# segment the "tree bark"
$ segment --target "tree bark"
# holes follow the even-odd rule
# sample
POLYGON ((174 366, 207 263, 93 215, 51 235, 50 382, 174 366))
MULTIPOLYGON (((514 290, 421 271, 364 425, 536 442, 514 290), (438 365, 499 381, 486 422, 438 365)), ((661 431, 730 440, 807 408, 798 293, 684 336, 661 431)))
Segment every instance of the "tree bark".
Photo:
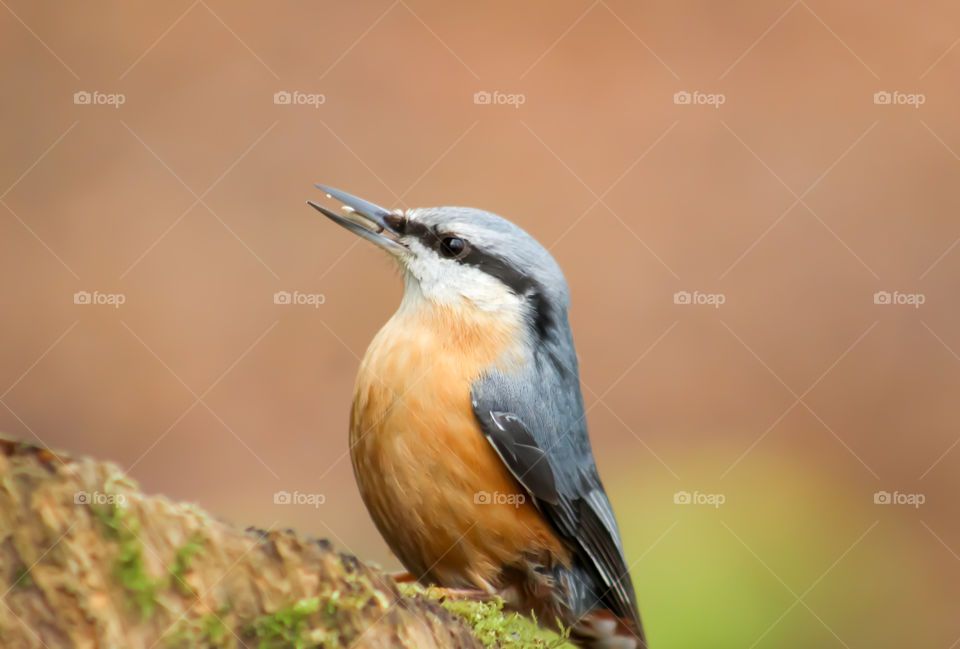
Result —
POLYGON ((479 648, 483 646, 467 623, 427 596, 403 594, 391 578, 351 556, 335 552, 327 541, 304 539, 292 533, 240 531, 216 520, 197 507, 143 494, 115 465, 62 455, 28 444, 0 439, 0 594, 0 646, 11 649, 161 649, 206 647, 267 649, 321 647, 479 648))

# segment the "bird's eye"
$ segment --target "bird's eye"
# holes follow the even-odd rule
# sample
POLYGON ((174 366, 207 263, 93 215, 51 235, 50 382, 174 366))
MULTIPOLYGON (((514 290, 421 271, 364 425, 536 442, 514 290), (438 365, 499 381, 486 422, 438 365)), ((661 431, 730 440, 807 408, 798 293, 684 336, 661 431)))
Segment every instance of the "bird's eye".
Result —
POLYGON ((467 252, 468 245, 466 240, 456 237, 446 237, 441 242, 440 251, 443 256, 451 259, 460 257, 467 252))

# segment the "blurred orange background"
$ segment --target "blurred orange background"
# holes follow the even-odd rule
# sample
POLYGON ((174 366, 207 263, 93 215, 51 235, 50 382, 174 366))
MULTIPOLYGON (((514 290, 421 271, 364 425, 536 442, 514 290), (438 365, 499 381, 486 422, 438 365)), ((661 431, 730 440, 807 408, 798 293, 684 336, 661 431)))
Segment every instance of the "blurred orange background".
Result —
POLYGON ((346 433, 353 378, 366 345, 399 303, 401 283, 388 258, 303 204, 323 197, 311 183, 326 183, 391 208, 455 204, 485 208, 517 222, 548 247, 568 276, 589 426, 600 468, 617 511, 652 647, 955 647, 960 640, 960 511, 956 498, 960 465, 960 156, 960 10, 947 3, 630 3, 622 0, 457 3, 417 0, 354 3, 181 1, 66 4, 5 0, 1 3, 0 238, 4 317, 0 322, 0 430, 24 439, 117 462, 151 492, 194 502, 239 526, 295 527, 390 568, 398 567, 367 516, 352 478, 346 433), (278 491, 324 495, 322 506, 274 504, 278 491), (324 296, 319 306, 274 304, 278 290, 324 296), (81 291, 122 305, 74 303, 81 291))

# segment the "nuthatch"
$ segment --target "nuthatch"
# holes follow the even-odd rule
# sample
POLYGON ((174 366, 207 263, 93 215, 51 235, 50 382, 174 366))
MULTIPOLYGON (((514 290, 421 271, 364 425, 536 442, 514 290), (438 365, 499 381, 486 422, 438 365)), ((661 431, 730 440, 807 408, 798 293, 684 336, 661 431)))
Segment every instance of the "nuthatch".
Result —
POLYGON ((571 639, 586 648, 646 649, 637 603, 612 507, 599 477, 588 436, 574 345, 568 319, 569 293, 563 273, 547 250, 521 228, 494 214, 472 208, 450 207, 390 211, 346 193, 318 185, 330 197, 345 205, 344 215, 307 201, 331 220, 389 252, 399 263, 405 286, 402 303, 368 347, 357 377, 350 420, 350 451, 361 495, 380 533, 411 575, 422 582, 498 595, 512 607, 556 628, 558 623, 571 629, 571 639))

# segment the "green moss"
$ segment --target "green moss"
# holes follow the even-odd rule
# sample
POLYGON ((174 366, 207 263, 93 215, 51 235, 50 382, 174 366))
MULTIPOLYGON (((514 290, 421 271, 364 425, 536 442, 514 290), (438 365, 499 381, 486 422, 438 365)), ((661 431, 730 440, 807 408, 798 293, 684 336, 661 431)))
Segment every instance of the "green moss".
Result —
POLYGON ((180 620, 166 636, 165 645, 170 649, 227 649, 237 646, 229 628, 223 618, 229 614, 231 608, 226 604, 219 610, 218 614, 208 613, 198 618, 189 618, 180 620))
POLYGON ((463 598, 449 598, 442 589, 432 588, 424 588, 416 584, 399 584, 401 591, 408 596, 425 597, 439 601, 444 608, 465 620, 472 628, 484 646, 494 649, 557 649, 561 647, 574 649, 567 641, 569 630, 560 635, 537 626, 536 622, 529 619, 518 613, 504 611, 504 602, 498 598, 488 601, 480 601, 463 598))
POLYGON ((197 532, 185 543, 177 548, 173 563, 169 569, 170 576, 172 585, 184 595, 195 595, 194 590, 185 582, 185 576, 190 567, 190 563, 195 556, 202 552, 203 548, 204 539, 203 535, 197 532))
POLYGON ((184 579, 194 557, 202 552, 205 538, 198 532, 176 550, 173 562, 165 578, 151 578, 146 569, 142 544, 139 538, 140 525, 138 519, 117 499, 112 503, 104 505, 91 505, 90 510, 104 528, 106 537, 115 540, 118 545, 118 553, 114 563, 113 574, 123 588, 130 594, 133 604, 139 609, 142 619, 148 619, 153 613, 159 592, 171 585, 184 595, 196 595, 184 579))
POLYGON ((29 570, 25 565, 20 565, 15 574, 11 588, 11 590, 15 588, 28 588, 34 584, 33 580, 29 570))
POLYGON ((308 617, 320 610, 320 602, 318 597, 300 600, 291 606, 283 608, 272 614, 258 617, 245 631, 248 636, 258 641, 257 649, 305 649, 318 646, 322 640, 313 633, 308 633, 308 617))
POLYGON ((229 630, 226 626, 221 617, 208 612, 200 620, 201 630, 201 638, 209 644, 213 646, 220 646, 229 630))
POLYGON ((106 536, 118 542, 118 554, 114 562, 113 573, 120 584, 131 596, 132 603, 137 606, 143 619, 147 619, 152 615, 156 602, 156 596, 161 584, 147 573, 143 553, 143 547, 138 537, 139 529, 139 521, 120 502, 104 505, 91 505, 90 509, 99 522, 103 525, 106 531, 106 536))

